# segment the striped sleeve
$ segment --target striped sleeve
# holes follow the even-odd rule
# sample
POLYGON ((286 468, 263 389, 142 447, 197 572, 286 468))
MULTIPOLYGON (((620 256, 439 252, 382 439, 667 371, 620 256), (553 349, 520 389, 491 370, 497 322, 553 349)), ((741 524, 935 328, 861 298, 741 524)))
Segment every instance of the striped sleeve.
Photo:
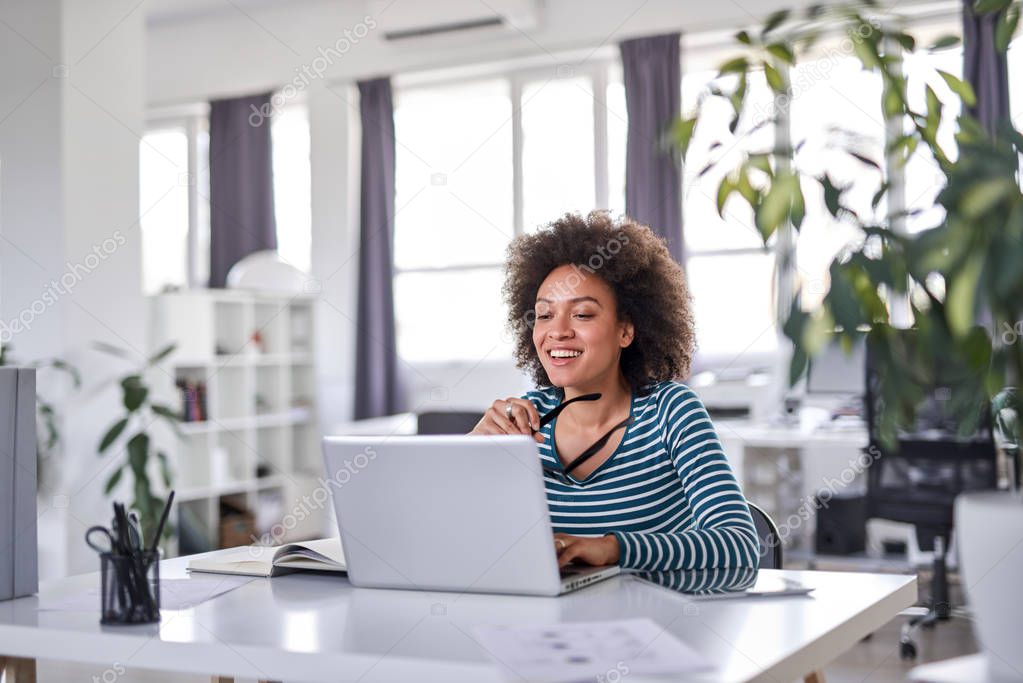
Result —
POLYGON ((624 568, 653 571, 743 567, 756 568, 759 560, 759 541, 747 503, 728 463, 707 412, 699 398, 687 386, 673 383, 660 397, 658 409, 660 425, 668 454, 681 482, 693 518, 679 531, 614 531, 620 546, 619 564, 624 568))

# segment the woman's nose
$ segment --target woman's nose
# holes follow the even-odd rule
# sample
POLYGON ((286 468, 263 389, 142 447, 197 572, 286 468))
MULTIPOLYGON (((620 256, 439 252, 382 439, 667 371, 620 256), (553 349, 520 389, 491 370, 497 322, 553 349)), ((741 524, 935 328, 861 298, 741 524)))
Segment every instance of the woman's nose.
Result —
POLYGON ((572 336, 573 334, 569 321, 563 318, 557 318, 553 323, 548 333, 548 336, 555 339, 560 339, 572 336))

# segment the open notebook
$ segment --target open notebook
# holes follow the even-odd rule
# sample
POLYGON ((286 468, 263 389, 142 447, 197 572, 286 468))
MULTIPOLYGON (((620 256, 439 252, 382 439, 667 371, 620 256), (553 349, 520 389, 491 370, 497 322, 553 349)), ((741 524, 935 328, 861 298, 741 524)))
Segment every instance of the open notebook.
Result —
POLYGON ((187 564, 188 571, 265 577, 272 577, 300 570, 309 570, 345 573, 346 567, 340 541, 337 537, 276 546, 244 546, 222 550, 191 561, 187 564))

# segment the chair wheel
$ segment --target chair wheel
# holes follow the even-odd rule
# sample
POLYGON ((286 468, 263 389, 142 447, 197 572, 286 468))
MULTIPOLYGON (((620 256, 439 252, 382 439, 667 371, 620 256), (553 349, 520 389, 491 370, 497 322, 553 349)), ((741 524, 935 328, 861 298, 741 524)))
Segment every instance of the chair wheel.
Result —
POLYGON ((900 641, 900 657, 904 660, 909 660, 917 658, 917 649, 915 645, 912 641, 900 641))

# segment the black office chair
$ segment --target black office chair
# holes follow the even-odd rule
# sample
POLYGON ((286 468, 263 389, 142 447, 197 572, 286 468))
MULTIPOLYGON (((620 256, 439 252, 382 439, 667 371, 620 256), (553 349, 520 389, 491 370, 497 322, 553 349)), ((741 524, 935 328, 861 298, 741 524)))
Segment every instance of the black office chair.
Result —
MULTIPOLYGON (((879 435, 879 423, 885 409, 880 390, 881 375, 876 353, 868 339, 867 352, 865 410, 869 433, 869 444, 865 451, 872 461, 867 472, 866 516, 913 524, 920 549, 934 551, 933 573, 929 608, 926 614, 912 618, 903 628, 900 638, 900 656, 906 660, 916 657, 916 646, 913 637, 918 627, 929 627, 951 616, 948 584, 946 554, 953 528, 954 500, 962 491, 992 489, 997 485, 997 457, 992 433, 990 410, 981 405, 976 432, 967 436, 960 435, 959 422, 949 408, 953 393, 963 378, 950 376, 944 368, 931 368, 924 374, 934 379, 928 387, 916 381, 924 398, 918 407, 913 430, 899 430, 895 449, 886 448, 879 435)), ((913 330, 899 331, 910 350, 917 339, 913 330)))
POLYGON ((747 501, 760 542, 760 554, 759 567, 763 569, 783 569, 783 550, 779 531, 777 526, 771 518, 762 508, 751 502, 747 501))
POLYGON ((442 435, 465 434, 471 431, 483 417, 483 412, 463 411, 432 411, 417 414, 417 434, 426 435, 442 435))

